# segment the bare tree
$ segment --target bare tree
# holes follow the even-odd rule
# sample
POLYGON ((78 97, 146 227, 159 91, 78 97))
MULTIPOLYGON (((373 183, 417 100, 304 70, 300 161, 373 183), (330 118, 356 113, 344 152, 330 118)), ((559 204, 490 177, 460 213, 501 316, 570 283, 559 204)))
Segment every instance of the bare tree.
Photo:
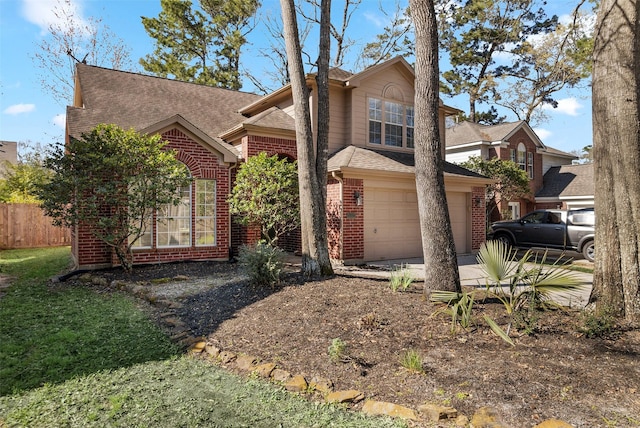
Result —
MULTIPOLYGON (((266 33, 263 34, 270 40, 269 47, 258 49, 258 56, 265 58, 270 65, 261 77, 247 70, 242 73, 259 91, 265 94, 269 93, 286 85, 290 82, 282 21, 280 15, 273 15, 268 12, 261 17, 266 33)), ((304 44, 310 33, 311 28, 311 24, 307 23, 300 31, 300 41, 302 53, 305 58, 304 63, 308 65, 311 61, 310 58, 304 51, 304 44)))
POLYGON ((425 271, 425 282, 424 293, 429 294, 435 290, 461 292, 461 287, 454 241, 447 205, 444 183, 443 163, 439 127, 439 88, 438 39, 435 13, 433 0, 411 0, 410 5, 415 24, 416 48, 415 79, 415 172, 425 271))
POLYGON ((367 43, 362 50, 357 62, 359 68, 364 68, 378 64, 399 55, 405 57, 413 56, 414 52, 414 44, 413 25, 409 11, 409 9, 401 6, 399 0, 396 0, 393 13, 391 14, 380 4, 379 9, 389 22, 385 27, 382 33, 378 34, 374 41, 367 43))
MULTIPOLYGON (((339 67, 344 66, 345 56, 349 48, 353 46, 356 42, 347 36, 347 31, 353 15, 363 0, 344 0, 342 11, 340 24, 337 26, 330 22, 328 24, 331 37, 335 40, 336 44, 335 54, 332 63, 333 66, 339 67)), ((321 24, 322 6, 318 0, 304 0, 311 7, 309 11, 300 4, 297 8, 297 12, 306 20, 312 23, 321 24)))
MULTIPOLYGON (((309 88, 307 87, 303 65, 294 0, 280 0, 281 6, 285 40, 294 107, 296 130, 300 199, 302 250, 303 254, 302 271, 305 276, 331 275, 333 271, 329 258, 326 222, 326 203, 327 140, 326 129, 318 128, 316 151, 314 149, 309 100, 309 88)), ((318 62, 318 123, 328 125, 328 86, 329 38, 328 25, 330 0, 322 0, 321 10, 320 55, 318 62)))
POLYGON ((52 11, 57 20, 48 25, 47 34, 38 44, 37 50, 32 59, 39 70, 39 79, 43 90, 51 95, 55 101, 64 106, 69 105, 73 95, 75 66, 76 62, 83 62, 88 64, 126 70, 131 68, 130 50, 122 39, 118 38, 101 19, 91 17, 85 20, 78 16, 70 0, 58 0, 52 11))
POLYGON ((640 175, 638 169, 640 158, 640 37, 638 30, 640 25, 639 4, 636 0, 601 0, 595 31, 592 98, 593 106, 593 148, 595 175, 596 242, 597 248, 594 273, 594 285, 591 297, 599 314, 610 312, 631 322, 640 322, 640 175))

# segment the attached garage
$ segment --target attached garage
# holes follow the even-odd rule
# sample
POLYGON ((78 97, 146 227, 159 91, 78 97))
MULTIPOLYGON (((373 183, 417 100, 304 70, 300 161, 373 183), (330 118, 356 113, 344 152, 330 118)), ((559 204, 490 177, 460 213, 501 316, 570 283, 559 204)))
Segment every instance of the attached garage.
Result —
MULTIPOLYGON (((422 245, 416 191, 413 183, 399 184, 394 187, 378 187, 375 183, 364 181, 364 260, 367 261, 422 257, 422 245)), ((460 192, 447 192, 447 199, 450 210, 450 215, 456 250, 460 254, 469 252, 470 221, 468 203, 470 197, 468 193, 460 192)))
MULTIPOLYGON (((370 261, 416 258, 423 257, 415 178, 414 158, 412 153, 370 149, 350 146, 332 155, 328 164, 331 182, 327 208, 333 214, 330 231, 332 257, 342 260, 346 263, 358 263, 370 261), (335 219, 336 207, 341 207, 340 222, 335 219)), ((444 162, 444 183, 455 245, 458 254, 467 254, 479 249, 485 238, 485 188, 492 180, 453 164, 444 162)))

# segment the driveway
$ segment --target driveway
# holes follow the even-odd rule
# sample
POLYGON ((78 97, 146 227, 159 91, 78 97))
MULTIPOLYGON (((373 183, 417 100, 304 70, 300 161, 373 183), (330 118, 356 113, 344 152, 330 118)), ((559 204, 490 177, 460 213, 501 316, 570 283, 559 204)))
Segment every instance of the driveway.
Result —
MULTIPOLYGON (((402 266, 410 271, 413 277, 419 281, 423 281, 425 276, 424 263, 422 257, 412 259, 403 259, 369 262, 363 266, 341 266, 336 269, 336 273, 364 277, 382 279, 389 278, 393 270, 402 266)), ((458 255, 458 263, 461 285, 466 286, 484 288, 486 284, 486 276, 481 267, 477 262, 475 254, 458 255)), ((585 307, 588 302, 593 282, 593 274, 573 271, 571 275, 575 275, 582 287, 578 292, 556 294, 553 299, 562 305, 581 308, 585 307)), ((571 263, 578 265, 592 268, 594 265, 584 260, 576 259, 571 263)), ((550 252, 549 257, 560 257, 560 253, 555 254, 550 252)))

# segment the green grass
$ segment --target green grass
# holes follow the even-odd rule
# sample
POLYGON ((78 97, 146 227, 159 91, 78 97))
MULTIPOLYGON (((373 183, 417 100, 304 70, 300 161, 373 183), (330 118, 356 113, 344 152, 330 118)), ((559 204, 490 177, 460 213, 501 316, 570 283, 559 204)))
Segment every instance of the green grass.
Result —
POLYGON ((0 398, 0 412, 8 426, 52 427, 63 426, 165 427, 190 426, 235 427, 403 427, 404 423, 384 418, 371 418, 330 405, 311 402, 259 380, 244 380, 204 361, 186 357, 176 359, 145 363, 134 367, 96 373, 55 386, 46 386, 21 396, 0 398))
POLYGON ((69 248, 0 252, 0 270, 17 278, 14 284, 0 300, 0 426, 21 427, 103 426, 120 427, 170 427, 181 426, 242 427, 407 427, 404 422, 387 418, 372 418, 332 405, 309 401, 262 380, 243 379, 205 361, 177 354, 177 350, 135 305, 135 301, 123 294, 99 294, 87 288, 62 286, 49 288, 46 280, 69 265, 69 248))
POLYGON ((0 255, 0 264, 2 271, 17 278, 16 282, 0 300, 0 396, 40 386, 46 383, 59 383, 75 377, 106 369, 114 369, 152 360, 165 359, 177 354, 178 350, 144 314, 136 309, 134 301, 129 296, 118 294, 100 295, 87 288, 61 286, 51 290, 46 283, 49 278, 69 265, 69 248, 54 248, 33 250, 3 251, 0 255))

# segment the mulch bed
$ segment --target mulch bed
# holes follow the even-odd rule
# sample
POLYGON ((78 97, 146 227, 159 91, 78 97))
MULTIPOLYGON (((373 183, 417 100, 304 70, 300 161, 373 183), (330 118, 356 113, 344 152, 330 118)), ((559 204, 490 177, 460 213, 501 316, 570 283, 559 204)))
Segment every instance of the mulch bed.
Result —
MULTIPOLYGON (((588 339, 580 330, 584 315, 576 310, 557 310, 540 313, 534 333, 527 335, 511 330, 517 346, 512 347, 493 334, 481 317, 486 313, 504 326, 507 322, 502 304, 486 299, 476 301, 474 308, 475 326, 466 330, 459 328, 452 332, 451 317, 425 300, 419 282, 406 292, 391 292, 387 281, 338 276, 323 280, 305 282, 292 272, 278 289, 255 289, 242 280, 225 281, 203 292, 180 297, 176 314, 195 336, 201 336, 224 349, 253 356, 271 362, 292 373, 331 379, 337 389, 359 389, 369 398, 416 408, 426 402, 450 405, 469 417, 482 405, 496 408, 505 422, 514 427, 529 427, 549 418, 561 419, 577 427, 640 427, 640 330, 627 329, 605 338, 588 339), (418 351, 423 359, 423 373, 410 372, 400 365, 401 356, 408 350, 418 351), (345 358, 338 362, 330 360, 328 349, 335 337, 346 343, 345 358)), ((118 279, 142 282, 158 278, 186 277, 193 280, 233 275, 239 269, 236 264, 194 262, 137 267, 131 277, 116 270, 101 273, 109 280, 118 279)))

